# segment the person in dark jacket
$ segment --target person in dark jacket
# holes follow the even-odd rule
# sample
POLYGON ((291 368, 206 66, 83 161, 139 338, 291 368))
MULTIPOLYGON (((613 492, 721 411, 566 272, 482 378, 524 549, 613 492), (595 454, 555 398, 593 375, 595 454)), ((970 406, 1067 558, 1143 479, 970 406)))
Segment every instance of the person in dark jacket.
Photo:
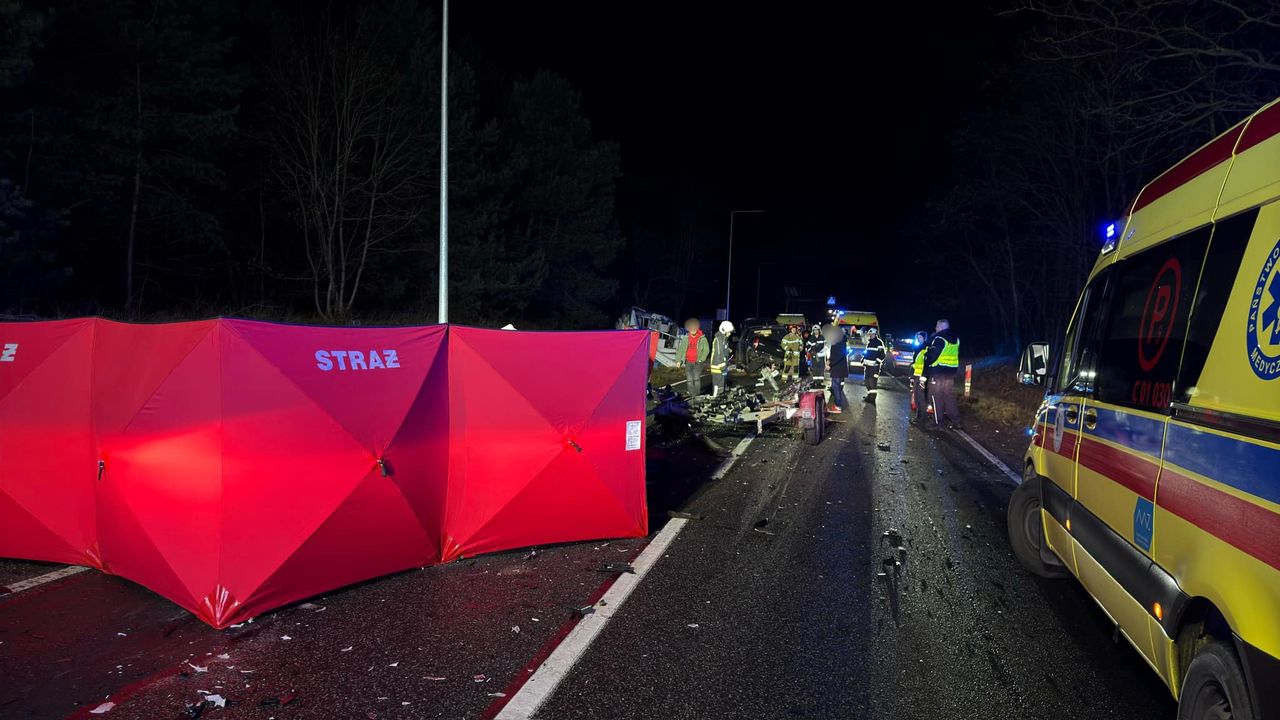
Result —
POLYGON ((924 367, 936 420, 939 424, 946 423, 948 428, 957 429, 961 428, 959 411, 955 396, 954 381, 959 365, 959 337, 951 330, 948 319, 941 319, 937 321, 935 334, 930 340, 925 353, 924 367))
POLYGON ((843 412, 842 406, 845 404, 844 383, 848 379, 849 372, 847 340, 843 330, 839 327, 829 326, 826 334, 828 357, 828 374, 830 378, 831 396, 831 402, 828 406, 828 411, 837 414, 843 412))
POLYGON ((928 348, 928 334, 921 330, 915 337, 915 345, 919 348, 916 352, 912 364, 911 388, 912 394, 912 408, 914 415, 911 419, 912 423, 919 425, 925 421, 928 401, 927 378, 925 374, 925 358, 928 348))
POLYGON ((726 320, 721 322, 719 329, 712 342, 709 365, 713 385, 712 392, 713 398, 725 391, 729 369, 729 362, 732 357, 730 338, 735 329, 730 321, 726 320))
POLYGON ((806 340, 805 347, 806 358, 808 362, 810 376, 815 380, 822 380, 825 374, 826 356, 825 340, 820 325, 814 323, 806 340))
POLYGON ((886 357, 886 346, 878 335, 877 327, 870 327, 867 331, 867 338, 863 358, 864 386, 866 390, 864 397, 864 402, 875 403, 877 394, 878 380, 882 365, 886 357))

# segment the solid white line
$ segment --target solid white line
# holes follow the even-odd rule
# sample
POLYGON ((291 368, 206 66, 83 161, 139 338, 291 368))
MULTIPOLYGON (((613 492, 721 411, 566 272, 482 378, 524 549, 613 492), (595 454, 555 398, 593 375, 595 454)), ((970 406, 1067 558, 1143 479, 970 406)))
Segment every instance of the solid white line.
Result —
POLYGON ((723 478, 736 462, 744 453, 756 436, 755 434, 749 434, 741 440, 728 457, 716 469, 710 477, 714 480, 719 480, 723 478))
POLYGON ((77 566, 69 566, 38 576, 20 581, 10 585, 6 586, 12 595, 20 592, 82 572, 88 569, 87 567, 77 566))
POLYGON ((957 429, 956 432, 978 451, 982 455, 995 466, 1012 481, 1014 485, 1020 485, 1022 481, 1021 476, 1016 473, 981 444, 965 432, 957 429))
POLYGON ((495 720, 529 720, 552 694, 585 652, 607 623, 622 606, 627 598, 667 549, 689 520, 681 518, 672 518, 637 558, 633 564, 634 573, 625 573, 619 576, 595 607, 595 612, 582 618, 569 634, 534 673, 497 716, 495 720))
MULTIPOLYGON (((672 518, 636 559, 632 565, 634 572, 621 574, 595 606, 595 612, 582 618, 569 634, 537 669, 497 716, 494 720, 530 720, 572 669, 607 623, 621 608, 626 600, 664 553, 688 522, 685 518, 672 518)), ((741 440, 729 456, 712 475, 712 479, 721 479, 755 439, 755 435, 748 435, 741 440)))

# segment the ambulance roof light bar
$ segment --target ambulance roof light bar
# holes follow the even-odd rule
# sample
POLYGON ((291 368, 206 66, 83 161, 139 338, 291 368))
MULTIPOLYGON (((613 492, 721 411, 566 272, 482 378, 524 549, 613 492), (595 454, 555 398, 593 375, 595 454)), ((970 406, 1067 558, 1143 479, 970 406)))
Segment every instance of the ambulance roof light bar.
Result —
POLYGON ((1123 227, 1122 221, 1111 222, 1103 226, 1104 244, 1101 250, 1102 254, 1106 254, 1116 249, 1119 239, 1120 233, 1123 227))

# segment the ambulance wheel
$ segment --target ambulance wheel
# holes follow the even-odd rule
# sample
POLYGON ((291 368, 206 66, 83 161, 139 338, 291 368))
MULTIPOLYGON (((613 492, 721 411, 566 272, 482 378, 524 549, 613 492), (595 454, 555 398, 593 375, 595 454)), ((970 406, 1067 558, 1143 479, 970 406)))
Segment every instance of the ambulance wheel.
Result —
POLYGON ((1009 502, 1007 517, 1008 534, 1013 552, 1024 568, 1036 575, 1046 578, 1065 577, 1068 573, 1064 567, 1047 563, 1040 557, 1044 538, 1040 477, 1029 471, 1024 480, 1013 493, 1009 502))
POLYGON ((1201 649, 1189 665, 1182 684, 1178 707, 1178 720, 1255 720, 1257 716, 1253 711, 1243 671, 1232 647, 1224 641, 1214 641, 1201 649))

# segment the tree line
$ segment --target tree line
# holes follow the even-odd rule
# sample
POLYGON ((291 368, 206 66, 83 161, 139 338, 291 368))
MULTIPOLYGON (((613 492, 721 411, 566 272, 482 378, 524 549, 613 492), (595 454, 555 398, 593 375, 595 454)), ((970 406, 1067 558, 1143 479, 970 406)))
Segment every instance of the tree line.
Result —
POLYGON ((982 101, 955 135, 956 169, 947 189, 935 197, 918 232, 932 250, 929 276, 946 280, 936 284, 971 327, 982 328, 992 349, 1014 353, 1024 342, 1060 337, 1085 277, 1102 247, 1104 226, 1123 217, 1130 202, 1146 182, 1280 93, 1280 7, 1271 2, 1110 0, 1016 0, 1001 16, 1015 26, 1017 39, 1008 58, 991 68, 982 101))
MULTIPOLYGON (((440 99, 440 23, 434 8, 413 0, 295 3, 236 0, 0 0, 0 313, 43 315, 98 313, 135 318, 224 314, 347 322, 365 319, 429 322, 436 318, 440 99)), ((450 215, 451 319, 476 323, 520 321, 568 326, 599 326, 617 289, 606 270, 623 249, 614 217, 614 190, 621 170, 618 147, 595 137, 573 86, 551 71, 509 79, 474 44, 454 38, 449 58, 450 204, 467 210, 450 215)))

